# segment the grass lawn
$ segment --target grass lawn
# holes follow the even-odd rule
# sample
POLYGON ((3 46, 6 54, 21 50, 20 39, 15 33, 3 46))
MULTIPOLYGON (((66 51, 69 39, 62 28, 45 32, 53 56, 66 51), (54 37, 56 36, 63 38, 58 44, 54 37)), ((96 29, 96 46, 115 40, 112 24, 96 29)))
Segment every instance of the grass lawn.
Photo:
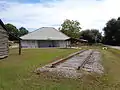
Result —
POLYGON ((120 65, 120 50, 113 49, 103 50, 102 51, 101 47, 88 47, 90 48, 94 48, 99 50, 102 54, 102 63, 104 66, 105 70, 105 74, 101 77, 97 75, 93 76, 89 75, 83 77, 83 79, 77 79, 79 80, 71 79, 51 78, 46 77, 46 75, 37 75, 34 73, 33 72, 37 67, 42 66, 46 64, 62 57, 64 57, 71 53, 72 53, 78 50, 72 49, 25 49, 22 51, 22 55, 19 56, 16 49, 11 50, 10 53, 9 57, 1 61, 0 62, 0 90, 120 90, 120 69, 119 71, 120 65))
POLYGON ((35 73, 32 72, 36 69, 36 68, 44 65, 48 63, 58 59, 66 56, 70 54, 71 53, 78 51, 79 50, 71 49, 56 49, 50 48, 52 49, 23 49, 22 51, 22 55, 18 55, 18 50, 14 49, 12 49, 11 48, 9 57, 0 61, 0 90, 31 90, 36 90, 36 89, 40 90, 41 87, 43 87, 47 88, 51 85, 52 87, 51 83, 48 83, 49 86, 47 86, 47 80, 45 85, 44 83, 45 83, 42 79, 38 79, 35 73), (37 84, 42 85, 44 86, 42 86, 36 86, 37 84))

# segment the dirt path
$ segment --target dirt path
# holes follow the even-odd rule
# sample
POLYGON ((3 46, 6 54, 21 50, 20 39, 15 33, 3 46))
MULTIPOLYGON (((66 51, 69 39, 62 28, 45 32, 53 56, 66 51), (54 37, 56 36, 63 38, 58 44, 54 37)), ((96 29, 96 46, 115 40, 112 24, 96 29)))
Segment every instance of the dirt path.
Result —
POLYGON ((104 70, 100 62, 101 58, 100 60, 100 53, 98 51, 94 50, 90 50, 92 49, 88 50, 87 50, 83 52, 68 59, 64 62, 59 64, 54 67, 50 67, 50 65, 47 65, 41 68, 40 68, 36 70, 41 72, 39 73, 44 72, 50 72, 55 74, 53 75, 57 75, 59 76, 72 78, 73 77, 80 77, 84 74, 81 72, 81 69, 88 72, 95 72, 100 74, 103 73, 103 69, 104 70))
POLYGON ((84 61, 87 57, 88 55, 89 57, 89 54, 93 51, 91 50, 87 50, 89 51, 84 51, 84 52, 77 55, 67 60, 66 62, 62 63, 55 68, 72 68, 76 69, 80 66, 81 66, 84 61))

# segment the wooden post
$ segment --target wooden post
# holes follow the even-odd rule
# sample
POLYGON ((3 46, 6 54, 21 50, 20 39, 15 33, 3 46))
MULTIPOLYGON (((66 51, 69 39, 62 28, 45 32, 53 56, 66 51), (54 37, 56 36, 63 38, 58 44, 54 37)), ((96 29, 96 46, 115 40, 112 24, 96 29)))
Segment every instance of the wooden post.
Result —
POLYGON ((19 55, 21 55, 21 41, 19 39, 19 55))
POLYGON ((66 49, 67 47, 67 41, 65 41, 66 43, 66 49))

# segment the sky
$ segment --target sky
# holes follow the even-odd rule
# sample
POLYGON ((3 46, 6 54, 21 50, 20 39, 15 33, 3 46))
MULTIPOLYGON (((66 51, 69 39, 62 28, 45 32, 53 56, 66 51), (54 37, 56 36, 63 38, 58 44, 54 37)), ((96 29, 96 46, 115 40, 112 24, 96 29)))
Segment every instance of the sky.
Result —
POLYGON ((32 31, 41 27, 53 27, 57 29, 58 29, 65 19, 76 20, 77 20, 80 22, 82 30, 89 29, 99 29, 100 31, 101 32, 107 21, 111 19, 112 18, 118 18, 120 15, 120 0, 0 0, 0 17, 4 23, 10 23, 14 25, 18 28, 23 26, 24 27, 28 29, 30 31, 32 31))

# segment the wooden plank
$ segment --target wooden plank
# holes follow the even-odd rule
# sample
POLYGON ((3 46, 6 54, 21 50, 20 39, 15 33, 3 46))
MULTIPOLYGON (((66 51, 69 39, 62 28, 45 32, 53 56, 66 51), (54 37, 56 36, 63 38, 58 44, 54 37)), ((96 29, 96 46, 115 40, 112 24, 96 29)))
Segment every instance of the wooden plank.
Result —
POLYGON ((21 55, 21 41, 19 39, 19 55, 21 55))
POLYGON ((6 30, 0 25, 0 58, 4 58, 4 57, 8 56, 8 35, 6 30))

